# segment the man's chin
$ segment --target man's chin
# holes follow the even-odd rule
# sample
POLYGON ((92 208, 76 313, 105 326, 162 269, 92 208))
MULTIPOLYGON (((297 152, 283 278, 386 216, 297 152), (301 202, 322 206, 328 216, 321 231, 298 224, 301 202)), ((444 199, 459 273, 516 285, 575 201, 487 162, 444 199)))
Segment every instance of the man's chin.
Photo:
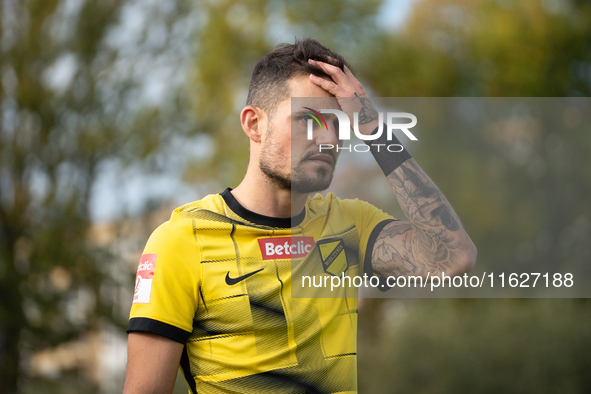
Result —
POLYGON ((291 191, 295 193, 302 193, 309 194, 307 193, 319 192, 328 189, 332 181, 332 172, 328 178, 320 179, 303 179, 295 181, 292 178, 291 191))

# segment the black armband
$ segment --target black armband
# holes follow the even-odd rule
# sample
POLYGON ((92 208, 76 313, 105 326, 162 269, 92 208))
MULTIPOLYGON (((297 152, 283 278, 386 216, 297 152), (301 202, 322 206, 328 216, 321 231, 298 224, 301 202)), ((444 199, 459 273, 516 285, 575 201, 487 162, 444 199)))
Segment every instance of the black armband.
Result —
MULTIPOLYGON (((392 136, 392 140, 387 140, 387 132, 386 125, 383 125, 382 134, 378 139, 364 141, 370 148, 370 150, 378 164, 386 176, 392 173, 397 168, 407 160, 411 158, 410 154, 402 145, 393 133, 392 136), (392 145, 396 146, 391 151, 390 148, 392 145)), ((379 126, 371 133, 376 134, 379 128, 379 126)))

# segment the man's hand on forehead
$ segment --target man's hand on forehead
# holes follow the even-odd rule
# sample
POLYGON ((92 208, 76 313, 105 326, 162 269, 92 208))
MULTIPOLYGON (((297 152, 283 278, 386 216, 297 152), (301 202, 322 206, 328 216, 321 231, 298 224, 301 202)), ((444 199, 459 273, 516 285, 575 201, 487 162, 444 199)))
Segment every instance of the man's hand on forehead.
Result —
POLYGON ((330 81, 311 74, 310 81, 336 97, 343 112, 348 115, 352 125, 354 121, 353 115, 356 111, 359 115, 359 131, 364 134, 370 134, 378 125, 378 114, 368 97, 361 83, 359 82, 348 68, 344 65, 344 71, 338 67, 325 62, 308 59, 309 63, 320 68, 333 79, 330 81))

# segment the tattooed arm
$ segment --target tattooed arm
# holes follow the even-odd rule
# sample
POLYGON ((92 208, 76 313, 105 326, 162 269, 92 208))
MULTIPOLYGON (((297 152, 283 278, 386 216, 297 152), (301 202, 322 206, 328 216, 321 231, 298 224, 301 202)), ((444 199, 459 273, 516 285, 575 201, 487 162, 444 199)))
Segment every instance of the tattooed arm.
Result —
MULTIPOLYGON (((412 157, 390 173, 387 178, 405 215, 409 218, 408 222, 399 221, 390 223, 382 229, 374 245, 372 256, 372 269, 382 276, 401 276, 410 275, 426 277, 428 272, 433 276, 443 272, 449 275, 461 274, 470 270, 474 265, 477 253, 476 248, 465 231, 452 207, 442 193, 412 157)), ((310 80, 336 97, 343 111, 350 116, 355 112, 359 112, 359 131, 364 134, 370 134, 378 125, 378 115, 361 84, 346 67, 342 70, 328 63, 310 60, 311 64, 321 67, 333 79, 331 81, 311 75, 310 80)))
POLYGON ((374 245, 372 257, 372 268, 378 273, 385 276, 393 275, 398 276, 415 275, 425 277, 429 271, 432 277, 444 271, 447 275, 457 275, 469 271, 475 263, 477 253, 476 248, 465 231, 452 207, 442 193, 412 157, 391 173, 387 178, 403 211, 409 220, 408 222, 391 222, 381 230, 374 245))

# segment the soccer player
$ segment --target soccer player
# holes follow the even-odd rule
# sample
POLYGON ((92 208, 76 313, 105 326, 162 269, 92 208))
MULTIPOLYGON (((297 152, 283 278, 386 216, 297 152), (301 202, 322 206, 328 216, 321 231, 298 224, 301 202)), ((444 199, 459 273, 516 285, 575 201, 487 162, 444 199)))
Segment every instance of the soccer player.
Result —
POLYGON ((378 116, 363 87, 342 57, 311 38, 277 47, 255 65, 246 106, 240 114, 241 126, 251 143, 248 170, 240 185, 176 209, 169 220, 156 229, 149 239, 140 262, 128 329, 128 362, 124 393, 171 393, 179 365, 191 393, 357 393, 356 356, 357 298, 292 298, 292 268, 304 263, 316 275, 366 274, 381 277, 408 275, 427 277, 443 273, 452 276, 469 271, 475 263, 476 249, 446 198, 405 149, 398 153, 375 149, 382 139, 373 140, 372 154, 383 171, 408 221, 398 221, 365 201, 340 199, 332 194, 310 198, 309 194, 329 187, 338 156, 336 150, 319 149, 320 144, 338 146, 335 116, 323 127, 315 126, 312 139, 305 138, 310 110, 338 109, 351 116, 359 112, 359 132, 370 135, 379 128, 378 116), (291 97, 321 97, 314 108, 292 112, 291 97))

